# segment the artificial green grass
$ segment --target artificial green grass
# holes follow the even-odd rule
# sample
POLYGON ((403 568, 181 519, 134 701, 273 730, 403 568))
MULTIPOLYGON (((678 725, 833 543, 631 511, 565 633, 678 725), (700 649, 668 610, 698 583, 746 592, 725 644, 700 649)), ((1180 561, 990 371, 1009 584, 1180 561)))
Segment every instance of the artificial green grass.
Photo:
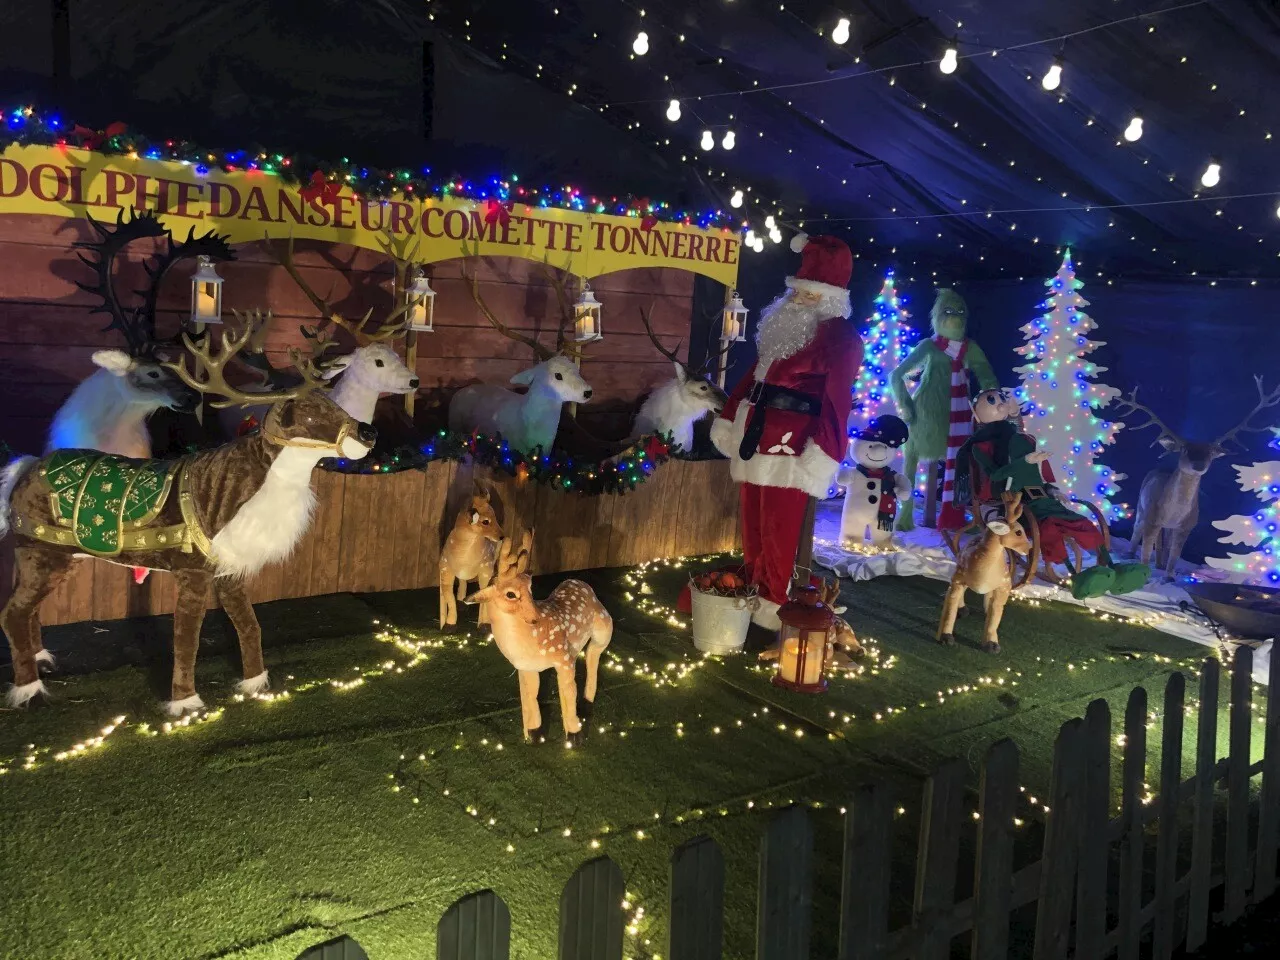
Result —
MULTIPOLYGON (((860 678, 835 680, 824 696, 779 691, 749 658, 703 662, 687 636, 623 599, 641 595, 621 570, 587 575, 616 617, 615 633, 586 744, 574 751, 560 746, 559 708, 545 683, 543 711, 554 737, 537 747, 521 742, 517 679, 493 645, 433 631, 434 592, 365 596, 365 630, 267 646, 274 687, 292 694, 270 703, 234 703, 235 657, 202 654, 197 683, 207 703, 227 707, 218 718, 164 734, 151 671, 129 666, 52 684, 60 702, 48 709, 0 716, 0 906, 0 956, 26 960, 243 958, 285 960, 341 931, 358 939, 373 960, 433 958, 436 922, 453 900, 487 886, 503 897, 512 911, 514 958, 540 960, 554 956, 560 889, 580 862, 607 853, 623 868, 632 904, 646 912, 627 941, 627 957, 666 955, 664 912, 670 850, 699 832, 713 835, 724 848, 727 870, 726 957, 754 957, 755 870, 759 837, 773 809, 793 801, 814 803, 818 837, 815 957, 833 953, 841 802, 858 783, 875 776, 896 784, 904 804, 894 884, 900 916, 909 899, 920 780, 944 758, 964 757, 975 778, 987 745, 1007 735, 1019 743, 1029 795, 1046 793, 1056 729, 1099 695, 1109 699, 1117 733, 1130 687, 1147 685, 1153 709, 1172 669, 1193 669, 1208 651, 1149 629, 1100 620, 1074 606, 1010 604, 1001 633, 1004 652, 996 658, 975 649, 982 615, 976 605, 957 630, 961 646, 940 649, 931 641, 944 585, 921 579, 884 579, 845 585, 846 616, 881 655, 860 678), (54 756, 123 715, 127 720, 100 746, 59 762, 54 756), (378 632, 390 623, 431 643, 422 662, 378 632), (361 680, 346 690, 327 682, 361 680)), ((264 622, 323 616, 327 604, 339 603, 350 618, 355 600, 288 601, 263 611, 264 622)), ((659 566, 646 575, 655 599, 672 600, 687 571, 659 566)))

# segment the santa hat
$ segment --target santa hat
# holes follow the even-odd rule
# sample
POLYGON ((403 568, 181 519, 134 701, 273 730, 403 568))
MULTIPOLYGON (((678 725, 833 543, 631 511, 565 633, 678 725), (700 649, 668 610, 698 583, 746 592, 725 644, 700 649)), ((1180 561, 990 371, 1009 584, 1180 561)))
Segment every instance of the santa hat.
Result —
POLYGON ((786 278, 786 286, 792 289, 821 294, 826 301, 839 308, 839 314, 847 318, 851 313, 848 285, 852 270, 852 254, 846 243, 838 238, 827 236, 810 237, 800 232, 792 240, 790 246, 793 251, 802 254, 801 266, 795 275, 786 278))

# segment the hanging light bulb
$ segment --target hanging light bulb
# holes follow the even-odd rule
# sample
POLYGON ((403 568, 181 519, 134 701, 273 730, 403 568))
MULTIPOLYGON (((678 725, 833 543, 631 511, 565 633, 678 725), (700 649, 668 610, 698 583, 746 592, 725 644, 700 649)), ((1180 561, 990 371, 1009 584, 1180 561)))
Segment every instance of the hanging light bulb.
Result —
POLYGON ((833 29, 831 35, 832 41, 838 45, 843 45, 850 39, 850 21, 846 18, 840 18, 837 24, 833 29))
POLYGON ((753 229, 748 229, 744 238, 744 242, 747 246, 754 247, 757 239, 753 229))
POLYGON ((1215 159, 1211 158, 1207 166, 1200 179, 1201 184, 1206 187, 1214 187, 1219 183, 1221 170, 1220 165, 1215 159))
POLYGON ((647 34, 643 31, 638 33, 632 45, 633 53, 638 56, 643 56, 649 51, 649 40, 647 34))
POLYGON ((669 103, 666 113, 667 119, 672 122, 678 121, 681 116, 681 107, 678 99, 672 99, 669 103))
POLYGON ((954 74, 958 66, 958 59, 957 42, 954 37, 945 50, 943 57, 939 64, 939 68, 942 73, 946 75, 954 74))
POLYGON ((1140 139, 1143 134, 1143 122, 1141 117, 1135 114, 1129 122, 1123 133, 1125 140, 1130 142, 1134 142, 1140 139))
POLYGON ((1062 55, 1058 55, 1047 71, 1042 80, 1042 87, 1049 92, 1055 90, 1060 86, 1064 62, 1062 55))
POLYGON ((771 231, 776 228, 776 223, 775 219, 773 215, 768 215, 765 221, 765 225, 766 229, 771 231))
POLYGON ((704 130, 701 138, 700 145, 702 150, 707 151, 712 150, 715 145, 714 136, 710 130, 704 130))
POLYGON ((756 237, 754 242, 752 246, 755 252, 762 253, 764 248, 764 243, 762 238, 756 237))
POLYGON ((776 227, 775 227, 769 231, 769 236, 773 243, 781 243, 782 239, 782 232, 776 227))
POLYGON ((734 131, 731 129, 724 134, 721 145, 726 150, 731 150, 734 148, 736 141, 734 131))
POLYGON ((743 205, 744 199, 744 193, 740 188, 734 191, 731 197, 730 202, 731 207, 735 208, 739 208, 743 205))
POLYGON ((1277 206, 1276 213, 1277 217, 1280 218, 1280 206, 1277 206))

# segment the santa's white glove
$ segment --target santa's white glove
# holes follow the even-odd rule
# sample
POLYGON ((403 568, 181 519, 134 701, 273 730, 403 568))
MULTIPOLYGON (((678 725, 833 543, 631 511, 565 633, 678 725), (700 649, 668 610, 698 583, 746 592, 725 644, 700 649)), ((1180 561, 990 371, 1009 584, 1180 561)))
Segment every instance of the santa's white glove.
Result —
POLYGON ((735 451, 733 444, 733 422, 722 417, 717 417, 713 422, 710 429, 710 440, 718 451, 727 458, 732 459, 735 451))

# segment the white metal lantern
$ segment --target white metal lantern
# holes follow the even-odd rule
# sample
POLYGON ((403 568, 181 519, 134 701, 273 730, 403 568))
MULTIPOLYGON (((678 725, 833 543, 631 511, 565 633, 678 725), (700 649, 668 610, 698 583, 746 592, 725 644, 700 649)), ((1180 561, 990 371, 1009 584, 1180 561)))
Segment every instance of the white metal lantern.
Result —
POLYGON ((221 323, 223 279, 216 272, 211 258, 207 256, 199 256, 197 268, 192 278, 191 321, 200 324, 221 323))
POLYGON ((574 307, 575 329, 575 340, 580 343, 602 339, 601 320, 602 306, 595 298, 589 284, 584 282, 581 295, 574 307))
POLYGON ((721 340, 725 342, 745 342, 748 310, 745 306, 738 292, 734 290, 730 299, 724 308, 722 327, 721 340))
POLYGON ((431 287, 424 271, 418 270, 406 290, 406 298, 408 305, 408 329, 417 332, 433 332, 433 321, 435 292, 431 287))

